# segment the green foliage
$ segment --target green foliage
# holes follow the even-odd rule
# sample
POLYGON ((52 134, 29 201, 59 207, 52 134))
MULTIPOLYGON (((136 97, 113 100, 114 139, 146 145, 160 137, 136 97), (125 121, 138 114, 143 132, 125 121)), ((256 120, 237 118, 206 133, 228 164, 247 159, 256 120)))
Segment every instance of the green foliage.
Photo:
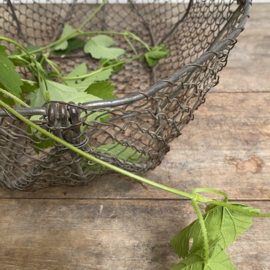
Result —
POLYGON ((87 92, 87 93, 98 97, 101 99, 110 99, 117 98, 117 96, 111 93, 114 91, 114 87, 113 84, 107 81, 103 81, 105 82, 99 82, 93 83, 84 91, 87 92))
POLYGON ((101 65, 105 67, 110 66, 114 66, 112 67, 113 73, 117 73, 121 71, 122 69, 123 71, 124 63, 118 59, 112 59, 112 60, 104 58, 101 58, 101 65))
MULTIPOLYGON (((224 202, 225 206, 217 206, 213 200, 213 203, 208 205, 205 209, 206 213, 201 217, 203 221, 203 225, 199 222, 199 218, 182 230, 171 240, 171 245, 174 250, 182 260, 179 264, 174 266, 169 270, 177 270, 184 269, 188 270, 207 269, 224 269, 232 270, 236 269, 228 257, 225 251, 232 243, 252 225, 252 219, 254 215, 258 215, 259 209, 257 209, 240 204, 224 202), (204 238, 203 227, 206 231, 207 239, 204 238), (205 243, 206 239, 208 243, 210 248, 209 250, 205 243), (192 240, 192 245, 189 247, 190 240, 192 240), (209 254, 209 260, 207 254, 209 254)), ((198 218, 202 214, 198 214, 198 218)))
MULTIPOLYGON (((60 39, 63 38, 67 37, 68 36, 74 32, 72 31, 74 31, 72 27, 66 24, 63 29, 62 35, 61 35, 60 39)), ((55 50, 66 50, 68 47, 68 41, 63 41, 63 42, 59 44, 59 45, 55 47, 55 50)))
POLYGON ((117 156, 118 159, 125 160, 131 162, 139 163, 143 157, 144 158, 147 159, 148 157, 148 155, 144 155, 138 152, 134 149, 130 147, 121 145, 121 144, 116 143, 112 143, 110 144, 102 145, 96 148, 95 151, 96 152, 101 152, 105 154, 105 155, 108 154, 108 156, 115 155, 113 156, 117 156))
POLYGON ((42 89, 40 88, 37 89, 33 92, 30 93, 27 98, 29 100, 31 108, 32 107, 41 107, 45 102, 45 100, 42 93, 42 89))
POLYGON ((21 87, 22 92, 34 92, 37 88, 37 83, 33 81, 22 79, 23 85, 21 87))
MULTIPOLYGON (((102 145, 96 148, 91 148, 94 150, 93 151, 101 153, 110 157, 113 156, 117 156, 117 159, 124 160, 128 162, 138 163, 141 162, 142 158, 146 159, 150 157, 148 155, 144 155, 138 152, 134 149, 130 147, 124 146, 120 144, 116 143, 109 143, 111 144, 102 145)), ((97 165, 89 165, 87 161, 83 159, 82 162, 83 166, 87 168, 85 172, 85 173, 89 173, 94 171, 97 169, 97 165)))
MULTIPOLYGON (((5 97, 3 93, 1 91, 0 93, 0 100, 4 101, 5 103, 11 106, 15 105, 15 103, 13 99, 9 97, 5 97)), ((0 88, 4 88, 1 86, 0 84, 0 88)))
MULTIPOLYGON (((231 244, 252 225, 252 217, 246 215, 236 211, 230 209, 225 207, 218 206, 211 208, 212 204, 206 208, 207 212, 203 216, 208 236, 208 240, 216 240, 218 239, 217 243, 221 246, 222 249, 225 249, 231 244)), ((200 225, 198 219, 192 223, 188 226, 179 232, 171 241, 171 245, 180 258, 184 258, 193 253, 203 248, 203 236, 200 225), (189 248, 189 242, 191 238, 193 241, 191 248, 189 248)), ((258 209, 248 208, 240 204, 231 204, 254 212, 258 212, 258 209)))
MULTIPOLYGON (((84 91, 89 87, 92 83, 100 81, 104 81, 110 78, 112 71, 112 69, 108 69, 101 71, 88 77, 81 82, 76 85, 77 84, 73 85, 79 92, 84 91)), ((70 85, 70 82, 67 83, 70 85)))
POLYGON ((55 49, 53 53, 58 56, 65 55, 67 55, 71 53, 75 50, 81 48, 85 45, 85 41, 79 38, 72 38, 66 41, 68 46, 64 49, 60 49, 56 50, 55 49))
MULTIPOLYGON (((55 146, 54 145, 54 141, 52 139, 44 137, 46 136, 40 132, 35 132, 37 131, 33 128, 29 126, 27 126, 27 131, 29 134, 29 138, 33 140, 32 144, 34 151, 38 154, 40 153, 41 149, 44 149, 55 146)), ((38 119, 42 116, 32 116, 31 118, 32 122, 34 120, 40 120, 38 119)))
POLYGON ((9 61, 10 59, 14 65, 16 66, 25 67, 29 65, 28 61, 23 61, 24 59, 24 57, 21 57, 23 53, 20 49, 16 50, 15 50, 11 52, 11 56, 13 57, 9 57, 9 61))
MULTIPOLYGON (((110 77, 112 73, 112 68, 107 68, 109 69, 102 70, 84 79, 65 80, 65 82, 68 86, 72 86, 76 88, 78 92, 84 91, 93 83, 95 82, 108 80, 110 77)), ((85 63, 83 63, 78 66, 71 72, 67 75, 67 78, 77 77, 88 74, 87 73, 87 68, 85 63)))
MULTIPOLYGON (((90 84, 90 86, 86 89, 84 93, 88 93, 86 94, 92 96, 99 98, 100 100, 107 99, 112 99, 118 97, 115 95, 111 93, 114 91, 114 86, 109 82, 105 81, 103 82, 98 82, 90 84)), ((104 116, 104 111, 100 112, 97 112, 92 114, 88 116, 85 122, 88 123, 92 121, 104 122, 104 121, 109 119, 109 114, 105 114, 104 116)), ((83 126, 81 128, 83 131, 83 126)))
POLYGON ((93 58, 98 59, 104 58, 111 59, 116 59, 118 58, 125 53, 125 50, 124 50, 120 48, 108 48, 115 44, 115 42, 111 37, 103 35, 99 35, 91 38, 90 39, 85 45, 84 48, 84 52, 86 53, 90 53, 93 58))
POLYGON ((63 101, 72 99, 78 92, 75 87, 73 87, 65 85, 52 81, 46 80, 47 85, 49 93, 50 93, 51 100, 56 101, 63 101))
MULTIPOLYGON (((118 59, 126 53, 124 49, 111 47, 116 44, 112 38, 104 35, 91 37, 87 43, 76 37, 85 34, 89 35, 92 33, 82 32, 81 28, 93 17, 90 16, 78 29, 74 30, 69 25, 65 25, 60 40, 41 49, 31 44, 25 49, 15 42, 9 41, 21 48, 12 52, 11 56, 7 55, 5 46, 0 45, 0 87, 19 97, 24 98, 23 94, 27 92, 31 107, 39 107, 49 100, 80 103, 115 98, 113 85, 107 81, 113 73, 121 71, 125 62, 131 60, 144 58, 150 67, 156 66, 159 60, 169 55, 171 51, 165 51, 165 44, 151 48, 135 35, 127 31, 118 34, 123 35, 136 55, 136 57, 122 61, 118 59), (101 61, 101 68, 88 74, 86 64, 82 63, 66 76, 62 77, 60 67, 48 57, 52 51, 57 55, 69 54, 76 49, 84 46, 85 53, 90 53, 92 57, 101 61), (16 71, 15 66, 27 67, 36 81, 22 80, 16 71), (143 45, 149 51, 143 56, 139 56, 129 38, 134 39, 143 45), (62 83, 51 81, 52 76, 62 79, 62 83), (47 64, 51 66, 54 72, 48 72, 47 64), (43 50, 47 50, 46 54, 42 54, 43 50)), ((183 259, 180 263, 172 267, 171 270, 185 269, 190 270, 232 270, 236 269, 225 252, 226 248, 251 226, 253 216, 259 216, 258 209, 239 204, 227 203, 221 206, 215 206, 221 202, 211 200, 202 196, 194 196, 194 193, 188 193, 170 188, 143 178, 101 161, 69 144, 36 125, 13 110, 4 103, 14 105, 13 100, 4 96, 1 91, 0 96, 0 105, 9 111, 28 125, 27 130, 35 150, 38 154, 42 148, 54 147, 54 140, 75 152, 82 155, 86 160, 90 160, 138 180, 162 189, 191 199, 195 210, 199 218, 182 230, 172 239, 171 244, 178 256, 183 259), (206 213, 202 216, 196 203, 212 201, 206 208, 206 213), (194 240, 190 248, 189 246, 190 240, 194 240)), ((115 156, 121 160, 138 163, 145 159, 149 159, 149 156, 138 152, 135 148, 121 145, 120 143, 112 143, 94 148, 91 150, 109 157, 115 156)), ((109 109, 102 111, 95 111, 90 115, 86 115, 86 124, 91 125, 91 122, 102 122, 109 118, 109 109)), ((39 120, 40 116, 33 116, 30 120, 35 121, 39 120)), ((98 165, 93 165, 89 170, 94 169, 98 165)), ((269 213, 262 216, 270 216, 269 213)), ((8 40, 2 37, 0 39, 8 40)))
POLYGON ((85 92, 80 92, 76 93, 73 93, 73 95, 69 97, 64 98, 64 100, 63 101, 68 103, 68 102, 72 101, 76 103, 76 104, 81 103, 91 102, 94 101, 101 100, 101 99, 95 96, 88 94, 85 92))
POLYGON ((170 270, 236 270, 236 268, 225 252, 219 245, 216 245, 211 248, 210 249, 210 255, 208 263, 205 266, 204 254, 204 250, 202 249, 198 250, 183 260, 178 264, 172 267, 170 270))
MULTIPOLYGON (((77 77, 82 75, 86 75, 87 73, 87 67, 85 63, 82 63, 69 73, 66 77, 77 77)), ((83 79, 78 79, 80 80, 66 80, 67 85, 71 86, 75 86, 83 81, 81 80, 83 79)))
POLYGON ((16 55, 21 55, 22 53, 23 52, 19 49, 11 51, 11 55, 15 56, 16 55))
POLYGON ((20 96, 22 92, 21 87, 23 84, 22 80, 18 73, 15 69, 15 67, 11 60, 8 57, 7 53, 5 52, 7 48, 7 47, 0 45, 0 82, 4 89, 8 91, 18 97, 20 97, 20 96))
MULTIPOLYGON (((50 96, 50 100, 55 101, 59 101, 68 102, 72 101, 76 103, 81 103, 93 101, 101 99, 85 92, 80 92, 74 87, 58 83, 53 81, 47 80, 46 79, 47 88, 48 86, 48 91, 50 96)), ((30 93, 28 97, 31 107, 40 107, 46 102, 43 96, 41 87, 34 92, 30 93)))
MULTIPOLYGON (((32 52, 39 49, 39 47, 35 45, 31 44, 28 44, 26 48, 26 49, 29 53, 33 53, 32 52)), ((36 59, 39 63, 40 62, 42 58, 42 54, 41 52, 37 52, 36 54, 35 52, 36 59)), ((29 60, 28 56, 26 56, 26 59, 29 60)))
POLYGON ((165 45, 159 45, 161 46, 156 46, 152 48, 150 52, 145 53, 145 58, 149 66, 152 67, 157 64, 159 60, 168 56, 171 52, 172 51, 165 51, 165 45))
MULTIPOLYGON (((39 49, 39 47, 35 45, 31 44, 28 44, 26 48, 27 51, 30 52, 34 51, 38 49, 39 49)), ((41 53, 38 53, 38 55, 41 55, 41 53)))

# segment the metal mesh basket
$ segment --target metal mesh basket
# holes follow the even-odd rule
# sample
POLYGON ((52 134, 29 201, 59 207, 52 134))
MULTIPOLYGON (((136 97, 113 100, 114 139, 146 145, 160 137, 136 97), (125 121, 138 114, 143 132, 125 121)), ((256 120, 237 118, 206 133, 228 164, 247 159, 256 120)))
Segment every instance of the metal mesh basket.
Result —
MULTIPOLYGON (((40 108, 21 108, 16 110, 25 116, 41 115, 39 125, 78 148, 100 159, 135 173, 145 172, 156 167, 170 149, 169 144, 173 139, 180 135, 182 130, 194 117, 194 113, 205 100, 206 95, 210 89, 218 84, 219 78, 218 74, 227 63, 228 54, 236 42, 236 38, 244 28, 252 4, 248 1, 218 0, 202 1, 198 0, 182 1, 178 0, 169 2, 160 0, 135 2, 131 0, 127 2, 117 0, 108 2, 92 21, 85 27, 89 30, 131 31, 150 45, 166 44, 172 53, 151 70, 143 61, 128 62, 121 72, 113 75, 111 79, 116 89, 117 99, 97 101, 78 105, 53 102, 40 108)), ((22 122, 2 109, 0 109, 0 186, 8 189, 31 190, 49 186, 62 185, 72 186, 85 184, 97 175, 108 174, 109 170, 87 160, 54 142, 54 146, 44 149, 39 147, 43 143, 51 144, 50 138, 41 137, 39 132, 33 132, 22 122)), ((96 2, 92 4, 85 0, 75 1, 58 0, 54 1, 50 0, 27 1, 21 0, 8 0, 0 5, 0 35, 14 39, 23 44, 31 43, 41 47, 60 37, 65 22, 76 28, 100 5, 96 2)), ((66 74, 80 63, 86 62, 89 70, 94 70, 99 65, 96 61, 79 51, 67 57, 54 59, 66 74)), ((112 36, 128 52, 128 45, 118 36, 112 36)), ((144 52, 139 43, 135 45, 138 51, 144 52)), ((22 69, 22 74, 27 75, 22 69)))

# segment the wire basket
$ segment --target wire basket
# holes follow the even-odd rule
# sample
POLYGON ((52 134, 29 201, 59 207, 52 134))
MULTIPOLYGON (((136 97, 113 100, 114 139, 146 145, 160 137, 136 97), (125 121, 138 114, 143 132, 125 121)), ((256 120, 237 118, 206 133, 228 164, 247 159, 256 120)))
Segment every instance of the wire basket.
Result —
MULTIPOLYGON (((205 97, 211 88, 217 85, 219 80, 218 74, 226 64, 229 53, 236 43, 236 38, 243 29, 250 11, 251 2, 245 0, 236 2, 230 0, 206 1, 193 0, 189 2, 177 0, 168 2, 160 0, 135 2, 131 0, 127 2, 117 0, 108 2, 86 27, 90 31, 131 31, 152 46, 164 43, 171 51, 171 55, 161 61, 153 68, 149 68, 143 60, 127 63, 121 72, 113 75, 111 79, 116 89, 117 99, 96 101, 79 105, 54 102, 40 108, 21 108, 16 110, 25 116, 40 115, 40 126, 84 151, 100 159, 134 173, 142 173, 159 165, 166 153, 170 150, 169 143, 181 134, 182 129, 194 118, 194 113, 205 101, 205 97)), ((52 146, 45 149, 40 147, 42 143, 51 144, 50 139, 28 129, 26 125, 3 109, 0 109, 0 186, 7 189, 33 190, 49 186, 62 185, 76 186, 88 183, 93 177, 111 172, 106 168, 89 161, 55 142, 52 146)), ((0 5, 0 35, 14 39, 23 44, 31 43, 39 46, 43 46, 59 38, 65 23, 76 28, 99 6, 98 2, 55 0, 38 1, 8 0, 0 5)), ((98 62, 79 51, 69 56, 54 59, 61 67, 63 72, 67 74, 80 63, 86 62, 89 70, 97 69, 98 62)), ((128 48, 119 35, 113 37, 128 53, 128 48)), ((139 42, 135 47, 143 52, 139 42)), ((20 71, 27 77, 25 70, 20 71)), ((8 44, 10 50, 14 48, 8 44)))

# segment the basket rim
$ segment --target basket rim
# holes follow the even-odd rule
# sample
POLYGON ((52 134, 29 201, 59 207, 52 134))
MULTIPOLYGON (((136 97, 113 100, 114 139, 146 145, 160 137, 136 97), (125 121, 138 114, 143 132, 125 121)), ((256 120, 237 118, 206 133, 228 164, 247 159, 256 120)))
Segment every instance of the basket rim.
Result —
MULTIPOLYGON (((239 26, 230 33, 227 38, 223 39, 216 44, 212 50, 204 52, 202 55, 191 63, 186 65, 172 75, 163 80, 159 81, 148 87, 140 92, 134 92, 125 96, 120 98, 103 100, 89 102, 80 104, 82 106, 87 110, 107 107, 115 107, 123 105, 127 105, 143 99, 156 93, 166 87, 170 84, 174 84, 181 77, 185 74, 193 71, 207 61, 212 57, 217 55, 220 51, 224 50, 227 46, 235 42, 235 40, 243 30, 249 16, 252 3, 251 0, 244 0, 238 4, 244 6, 244 12, 239 21, 239 26)), ((41 115, 48 115, 48 108, 44 106, 42 107, 18 108, 14 109, 22 115, 26 116, 41 115)), ((0 117, 10 116, 6 111, 0 108, 0 117)), ((56 101, 50 101, 53 102, 58 102, 56 101)))

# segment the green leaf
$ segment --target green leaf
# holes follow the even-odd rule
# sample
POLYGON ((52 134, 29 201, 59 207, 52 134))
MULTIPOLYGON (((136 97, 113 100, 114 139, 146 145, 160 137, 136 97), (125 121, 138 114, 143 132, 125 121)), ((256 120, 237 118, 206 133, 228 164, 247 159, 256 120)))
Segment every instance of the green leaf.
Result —
MULTIPOLYGON (((146 158, 146 160, 149 156, 148 155, 144 155, 138 152, 134 149, 130 147, 127 147, 117 143, 110 143, 112 144, 102 145, 96 148, 92 148, 93 151, 102 153, 110 157, 113 155, 113 156, 117 156, 117 159, 126 160, 124 161, 138 163, 141 161, 141 158, 146 158)), ((99 166, 95 165, 88 165, 88 160, 82 160, 82 161, 87 168, 85 171, 87 173, 94 172, 97 167, 99 166)))
MULTIPOLYGON (((36 153, 39 154, 40 150, 39 148, 44 149, 51 147, 54 147, 54 141, 52 139, 40 140, 36 137, 34 139, 35 143, 36 141, 35 145, 33 142, 32 144, 34 147, 33 148, 36 153)), ((40 135, 43 137, 44 137, 44 135, 40 135)))
MULTIPOLYGON (((215 207, 209 206, 207 210, 206 214, 203 215, 209 241, 218 239, 218 243, 221 247, 221 248, 225 249, 232 243, 252 225, 252 217, 248 216, 244 214, 230 209, 226 207, 219 206, 215 207)), ((203 236, 200 225, 198 219, 192 223, 188 226, 179 232, 171 241, 171 245, 180 258, 184 258, 188 256, 188 254, 194 253, 198 250, 203 248, 203 236), (189 240, 193 238, 193 242, 191 247, 189 250, 189 240)), ((259 211, 259 210, 239 204, 231 204, 245 209, 253 213, 259 211)))
POLYGON ((28 44, 26 48, 27 51, 30 52, 34 51, 39 49, 39 47, 35 45, 31 44, 28 44))
MULTIPOLYGON (((107 69, 105 70, 104 70, 88 77, 84 80, 78 84, 71 84, 80 92, 84 91, 93 83, 99 81, 104 81, 110 78, 110 77, 112 73, 112 69, 107 69)), ((74 82, 73 79, 72 81, 74 82)))
MULTIPOLYGON (((68 102, 72 101, 76 103, 82 103, 89 102, 97 100, 101 100, 101 98, 85 92, 80 92, 74 87, 61 84, 53 81, 47 80, 46 81, 48 87, 48 91, 50 95, 50 100, 55 101, 59 101, 68 102)), ((33 92, 28 95, 29 102, 30 100, 31 107, 38 107, 42 106, 45 102, 45 101, 42 94, 42 90, 40 88, 33 92)), ((109 93, 107 90, 106 94, 108 95, 109 93)))
POLYGON ((147 159, 148 157, 148 155, 144 155, 136 150, 130 147, 121 145, 122 144, 114 143, 110 143, 112 144, 102 145, 100 146, 95 149, 95 152, 103 152, 106 156, 106 154, 110 157, 111 155, 116 156, 117 156, 118 159, 125 160, 129 162, 133 162, 138 163, 142 160, 140 159, 143 158, 147 159))
POLYGON ((115 44, 115 42, 111 37, 104 35, 100 35, 92 38, 85 44, 84 48, 84 52, 86 53, 90 53, 93 58, 98 59, 104 58, 111 59, 115 59, 119 57, 125 53, 125 50, 124 50, 120 48, 108 48, 115 44))
POLYGON ((22 91, 20 87, 21 86, 23 85, 22 79, 16 70, 14 64, 8 58, 8 56, 6 52, 7 47, 0 45, 0 82, 5 89, 19 98, 22 91))
MULTIPOLYGON (((40 64, 36 64, 41 66, 38 67, 43 71, 40 71, 45 73, 43 74, 46 79, 50 79, 48 75, 48 73, 50 73, 47 68, 47 61, 44 61, 44 58, 42 53, 41 51, 36 53, 35 52, 36 57, 36 61, 40 64)), ((33 53, 32 52, 39 49, 39 47, 35 45, 31 44, 28 44, 26 48, 29 53, 33 53)), ((38 72, 32 69, 31 71, 34 76, 37 77, 38 77, 38 72)), ((31 63, 31 62, 28 56, 24 56, 29 63, 31 63)))
MULTIPOLYGON (((71 34, 72 34, 74 30, 73 29, 72 27, 66 24, 63 29, 62 35, 61 35, 60 39, 66 37, 71 34)), ((65 41, 63 42, 56 47, 55 50, 63 50, 67 49, 68 45, 68 41, 65 41)))
MULTIPOLYGON (((36 129, 28 125, 27 128, 28 133, 35 133, 35 136, 37 136, 41 137, 43 133, 39 132, 41 131, 36 132, 36 129)), ((30 117, 30 120, 33 121, 40 121, 40 118, 43 116, 41 115, 34 115, 30 117)), ((35 139, 35 141, 39 142, 40 141, 41 143, 41 140, 35 139)))
MULTIPOLYGON (((25 99, 24 93, 32 93, 37 89, 37 85, 36 82, 28 80, 22 79, 23 85, 21 87, 22 92, 20 96, 20 99, 24 101, 25 99)), ((29 101, 29 96, 28 99, 29 101)))
MULTIPOLYGON (((11 106, 15 105, 15 103, 13 99, 9 97, 5 97, 3 93, 1 91, 0 93, 0 100, 1 100, 7 104, 11 106)), ((3 87, 0 85, 0 86, 2 89, 3 87)))
POLYGON ((237 270, 237 269, 223 249, 218 245, 211 248, 210 249, 210 257, 207 265, 205 265, 204 256, 204 249, 201 249, 194 253, 190 254, 187 258, 183 260, 178 264, 172 267, 170 270, 237 270))
POLYGON ((172 51, 165 51, 165 45, 159 45, 161 46, 156 46, 152 48, 150 52, 145 53, 145 58, 149 66, 152 67, 157 64, 159 60, 168 56, 171 52, 172 51))
POLYGON ((57 101, 63 101, 67 100, 72 101, 69 99, 71 99, 78 94, 78 90, 77 92, 76 88, 58 83, 53 81, 47 80, 46 81, 48 88, 48 90, 50 94, 50 100, 57 101))
POLYGON ((98 100, 102 100, 101 99, 95 96, 88 94, 85 92, 79 92, 75 93, 77 92, 73 93, 73 95, 62 100, 63 101, 68 103, 68 102, 72 101, 76 103, 76 104, 80 103, 84 103, 98 100))
POLYGON ((45 101, 42 94, 42 90, 39 88, 37 89, 33 92, 30 93, 27 98, 29 100, 31 108, 32 107, 41 107, 45 102, 45 101))
POLYGON ((39 47, 35 45, 31 44, 28 44, 26 48, 27 51, 30 52, 34 51, 39 49, 39 47))
MULTIPOLYGON (((33 51, 37 50, 40 48, 37 46, 32 44, 28 44, 26 48, 26 50, 30 53, 33 51)), ((42 52, 38 52, 37 54, 36 52, 36 58, 39 63, 42 57, 42 52)))
POLYGON ((166 49, 164 44, 161 45, 152 47, 151 50, 152 51, 165 51, 165 49, 166 49))
MULTIPOLYGON (((93 83, 83 92, 78 93, 76 97, 72 100, 76 103, 77 102, 83 103, 97 100, 108 99, 112 99, 117 97, 118 96, 111 94, 114 90, 114 86, 109 82, 96 82, 98 83, 93 83)), ((103 122, 108 119, 109 119, 109 114, 104 115, 104 112, 97 112, 90 115, 89 115, 85 121, 86 123, 90 123, 92 121, 96 121, 103 122)), ((82 125, 81 127, 82 131, 84 128, 82 125)))
POLYGON ((28 80, 22 79, 23 85, 21 86, 21 90, 24 92, 35 92, 33 91, 37 89, 37 85, 36 82, 28 80))
MULTIPOLYGON (((47 80, 46 81, 47 85, 50 96, 50 100, 57 101, 64 101, 64 100, 73 98, 78 92, 76 88, 64 85, 53 81, 47 80)), ((41 88, 40 88, 36 90, 36 91, 29 94, 28 97, 30 104, 31 107, 40 107, 45 103, 45 99, 43 97, 41 88)))
POLYGON ((111 82, 105 81, 103 82, 99 82, 93 83, 84 91, 87 92, 87 93, 98 97, 101 99, 110 99, 117 98, 117 96, 111 93, 114 91, 114 86, 111 82))
MULTIPOLYGON (((31 139, 35 141, 35 143, 32 142, 33 147, 34 151, 38 154, 40 153, 40 149, 45 149, 50 147, 54 147, 54 142, 52 139, 46 138, 45 140, 45 135, 39 132, 35 133, 35 131, 37 131, 33 129, 29 126, 27 126, 27 131, 30 135, 29 136, 31 139), (36 135, 32 135, 34 132, 35 134, 36 135)), ((31 120, 40 120, 38 119, 42 116, 33 116, 32 115, 31 120)))
MULTIPOLYGON (((96 148, 92 148, 95 152, 99 152, 103 153, 108 156, 111 157, 111 155, 116 155, 118 159, 125 160, 129 162, 139 163, 141 160, 141 158, 148 158, 148 155, 143 155, 137 152, 133 149, 129 147, 126 147, 116 143, 110 143, 112 144, 103 145, 96 148)), ((90 165, 88 164, 88 160, 83 159, 82 162, 86 168, 85 173, 95 172, 94 171, 99 167, 96 165, 90 165)), ((99 170, 100 172, 100 167, 99 170)))
POLYGON ((24 67, 28 66, 28 63, 24 63, 26 62, 22 60, 29 60, 29 57, 27 56, 20 56, 22 55, 22 51, 20 49, 16 49, 18 50, 15 50, 11 52, 11 56, 9 56, 9 58, 15 66, 20 66, 24 67))
POLYGON ((79 38, 75 37, 76 38, 72 38, 67 41, 67 45, 66 49, 60 49, 54 50, 54 52, 53 53, 58 56, 65 55, 67 55, 71 53, 75 50, 84 46, 85 45, 85 41, 79 38))
POLYGON ((215 208, 218 206, 213 204, 208 204, 205 209, 206 214, 208 212, 214 208, 215 208))
POLYGON ((102 58, 101 59, 101 65, 106 67, 107 66, 115 65, 117 66, 112 67, 113 73, 117 73, 121 71, 122 69, 123 71, 124 63, 118 59, 113 59, 113 60, 102 58), (118 65, 116 65, 117 63, 118 65))
MULTIPOLYGON (((109 115, 107 114, 108 115, 103 114, 106 112, 102 111, 104 112, 96 112, 89 115, 84 122, 88 124, 89 124, 93 121, 100 122, 102 123, 103 122, 107 119, 109 119, 109 115)), ((85 128, 85 125, 81 125, 81 130, 82 132, 85 128)))
POLYGON ((22 53, 23 52, 19 49, 11 51, 11 55, 21 55, 22 53))
MULTIPOLYGON (((69 77, 75 77, 85 75, 87 74, 87 67, 85 63, 82 63, 73 70, 66 76, 69 77)), ((80 80, 66 80, 66 83, 70 86, 75 86, 83 81, 81 80, 83 79, 78 79, 80 80)))
POLYGON ((112 69, 111 68, 107 68, 109 69, 106 69, 90 76, 85 79, 82 83, 87 83, 91 82, 91 83, 99 81, 104 81, 109 79, 112 73, 112 69))

